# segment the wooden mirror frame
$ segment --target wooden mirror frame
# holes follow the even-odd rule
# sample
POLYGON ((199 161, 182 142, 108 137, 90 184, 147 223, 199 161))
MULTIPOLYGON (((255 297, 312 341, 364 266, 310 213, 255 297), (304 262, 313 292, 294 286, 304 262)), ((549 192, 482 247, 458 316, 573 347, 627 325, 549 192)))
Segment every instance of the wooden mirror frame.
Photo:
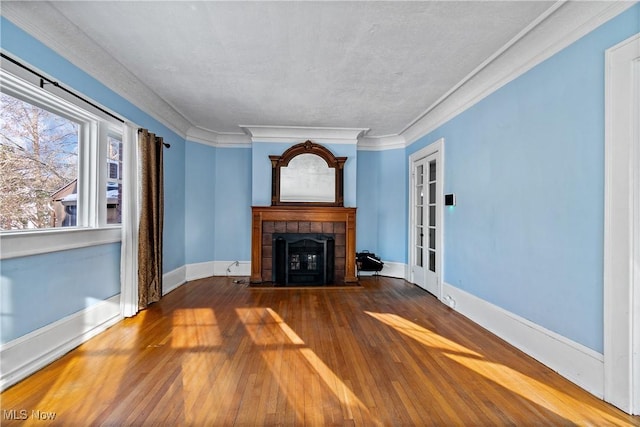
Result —
POLYGON ((272 166, 272 198, 271 202, 272 206, 329 206, 344 207, 344 167, 347 157, 336 157, 325 147, 308 140, 306 142, 294 145, 288 149, 280 156, 274 155, 269 156, 272 166), (335 193, 334 202, 284 202, 280 200, 280 179, 282 167, 287 167, 292 159, 301 154, 313 154, 319 156, 327 162, 328 168, 335 168, 335 193))

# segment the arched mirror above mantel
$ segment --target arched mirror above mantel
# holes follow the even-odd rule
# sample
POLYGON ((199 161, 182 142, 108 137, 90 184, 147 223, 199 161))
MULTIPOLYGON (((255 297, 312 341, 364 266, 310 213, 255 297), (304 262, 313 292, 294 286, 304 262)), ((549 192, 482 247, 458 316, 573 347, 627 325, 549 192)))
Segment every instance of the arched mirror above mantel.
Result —
POLYGON ((335 157, 325 146, 307 141, 291 147, 279 156, 273 155, 269 156, 272 166, 272 206, 294 205, 311 206, 344 206, 343 183, 344 167, 347 157, 335 157))

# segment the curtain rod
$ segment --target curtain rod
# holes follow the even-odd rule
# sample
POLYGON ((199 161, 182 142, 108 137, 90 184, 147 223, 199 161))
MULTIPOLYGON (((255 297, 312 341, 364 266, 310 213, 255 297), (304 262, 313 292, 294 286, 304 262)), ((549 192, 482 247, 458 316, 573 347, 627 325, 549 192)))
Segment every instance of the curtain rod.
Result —
POLYGON ((122 123, 126 122, 121 118, 106 110, 98 105, 76 93, 62 86, 57 82, 50 79, 18 61, 10 57, 5 54, 0 52, 1 57, 26 70, 40 78, 40 88, 44 89, 45 83, 50 84, 79 99, 95 108, 122 123))
MULTIPOLYGON (((45 83, 50 84, 58 88, 95 108, 122 123, 126 121, 82 96, 62 86, 57 82, 50 79, 15 59, 0 51, 0 56, 5 59, 40 78, 40 88, 44 90, 45 83)), ((163 145, 169 149, 170 144, 163 142, 163 145)))
MULTIPOLYGON (((170 148, 170 144, 163 141, 162 142, 163 146, 167 148, 170 148)), ((146 130, 147 132, 149 131, 143 128, 138 128, 138 132, 141 132, 146 130)), ((161 139, 162 141, 162 137, 155 136, 156 139, 161 139)))

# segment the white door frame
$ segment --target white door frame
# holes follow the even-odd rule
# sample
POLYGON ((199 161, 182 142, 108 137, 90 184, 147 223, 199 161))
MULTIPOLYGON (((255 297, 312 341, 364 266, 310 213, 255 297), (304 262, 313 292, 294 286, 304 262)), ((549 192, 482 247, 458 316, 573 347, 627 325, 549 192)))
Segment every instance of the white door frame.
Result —
POLYGON ((605 213, 604 236, 604 400, 629 413, 640 415, 640 119, 640 33, 605 51, 605 213))
POLYGON ((442 286, 445 248, 444 247, 444 217, 443 213, 444 205, 444 177, 445 153, 444 155, 445 142, 444 138, 441 138, 410 155, 408 160, 409 164, 408 169, 409 198, 408 245, 408 268, 407 277, 410 282, 415 283, 413 271, 411 267, 415 264, 415 225, 416 221, 414 205, 416 196, 413 190, 414 184, 413 169, 414 163, 429 156, 436 154, 437 156, 436 182, 440 183, 436 197, 439 202, 436 212, 436 222, 439 232, 436 241, 436 261, 437 290, 435 295, 438 300, 442 300, 442 286))

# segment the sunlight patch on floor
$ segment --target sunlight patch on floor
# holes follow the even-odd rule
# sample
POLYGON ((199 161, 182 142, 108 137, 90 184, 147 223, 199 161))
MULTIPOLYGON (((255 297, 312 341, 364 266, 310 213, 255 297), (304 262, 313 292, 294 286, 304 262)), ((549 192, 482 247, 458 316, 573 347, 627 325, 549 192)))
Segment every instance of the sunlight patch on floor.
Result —
MULTIPOLYGON (((74 415, 82 419, 90 420, 105 409, 111 401, 117 398, 118 389, 113 387, 102 387, 106 383, 119 383, 127 372, 130 360, 130 350, 134 348, 137 342, 140 326, 127 328, 126 339, 107 339, 103 336, 95 337, 92 341, 91 350, 85 350, 89 344, 82 345, 72 353, 72 360, 64 364, 64 370, 57 374, 55 383, 50 386, 47 392, 36 406, 43 408, 54 408, 58 416, 62 418, 67 411, 73 411, 74 415), (88 389, 96 396, 96 400, 88 400, 84 398, 88 389), (110 365, 110 370, 102 369, 106 361, 110 365), (60 400, 61 395, 65 395, 64 404, 60 400), (96 406, 95 401, 104 402, 96 406)), ((143 322, 147 312, 140 312, 137 317, 143 322)))
MULTIPOLYGON (((310 398, 322 394, 321 389, 330 392, 341 404, 344 419, 358 421, 378 425, 382 423, 372 415, 366 406, 317 354, 305 344, 304 340, 271 308, 245 308, 237 311, 254 343, 265 346, 262 352, 263 358, 268 365, 282 392, 294 409, 298 420, 310 421, 310 417, 321 416, 321 400, 310 398)), ((325 420, 317 419, 316 422, 342 422, 342 420, 325 420)))
POLYGON ((172 335, 171 346, 174 348, 203 348, 217 346, 222 343, 222 337, 212 308, 190 308, 183 309, 175 310, 172 317, 172 335))
POLYGON ((574 398, 556 388, 549 386, 503 364, 467 357, 457 354, 444 354, 446 356, 489 380, 530 401, 573 422, 584 423, 587 409, 594 412, 599 419, 608 421, 615 425, 619 424, 619 420, 615 417, 590 406, 585 402, 574 398), (571 408, 583 408, 579 413, 571 408))
MULTIPOLYGON (((582 411, 578 413, 568 408, 588 408, 588 403, 578 400, 555 388, 547 385, 503 364, 489 361, 482 355, 437 334, 400 316, 389 313, 383 313, 365 312, 371 316, 401 333, 431 348, 440 350, 443 355, 515 394, 571 421, 579 423, 584 422, 586 414, 582 411)), ((615 417, 595 408, 590 407, 598 417, 617 424, 619 420, 615 417)))
MULTIPOLYGON (((180 380, 178 391, 183 395, 183 408, 175 409, 185 415, 183 421, 190 425, 196 425, 203 422, 202 415, 211 416, 226 410, 223 406, 223 399, 219 399, 220 394, 212 393, 213 390, 226 385, 223 381, 206 381, 205 384, 213 384, 212 389, 203 390, 201 377, 215 374, 214 368, 217 364, 216 358, 225 356, 215 349, 222 345, 223 340, 214 311, 210 308, 188 308, 175 310, 172 317, 171 348, 190 350, 181 357, 180 380), (202 412, 203 403, 207 404, 208 411, 202 412)), ((227 389, 219 389, 220 393, 228 393, 227 389)))
POLYGON ((305 345, 304 341, 291 329, 275 311, 270 308, 266 308, 266 310, 279 327, 284 334, 290 341, 290 342, 294 344, 305 345))
POLYGON ((385 324, 427 346, 442 350, 466 354, 477 357, 482 357, 480 354, 469 349, 423 327, 395 314, 389 313, 377 313, 365 311, 365 313, 385 324))

